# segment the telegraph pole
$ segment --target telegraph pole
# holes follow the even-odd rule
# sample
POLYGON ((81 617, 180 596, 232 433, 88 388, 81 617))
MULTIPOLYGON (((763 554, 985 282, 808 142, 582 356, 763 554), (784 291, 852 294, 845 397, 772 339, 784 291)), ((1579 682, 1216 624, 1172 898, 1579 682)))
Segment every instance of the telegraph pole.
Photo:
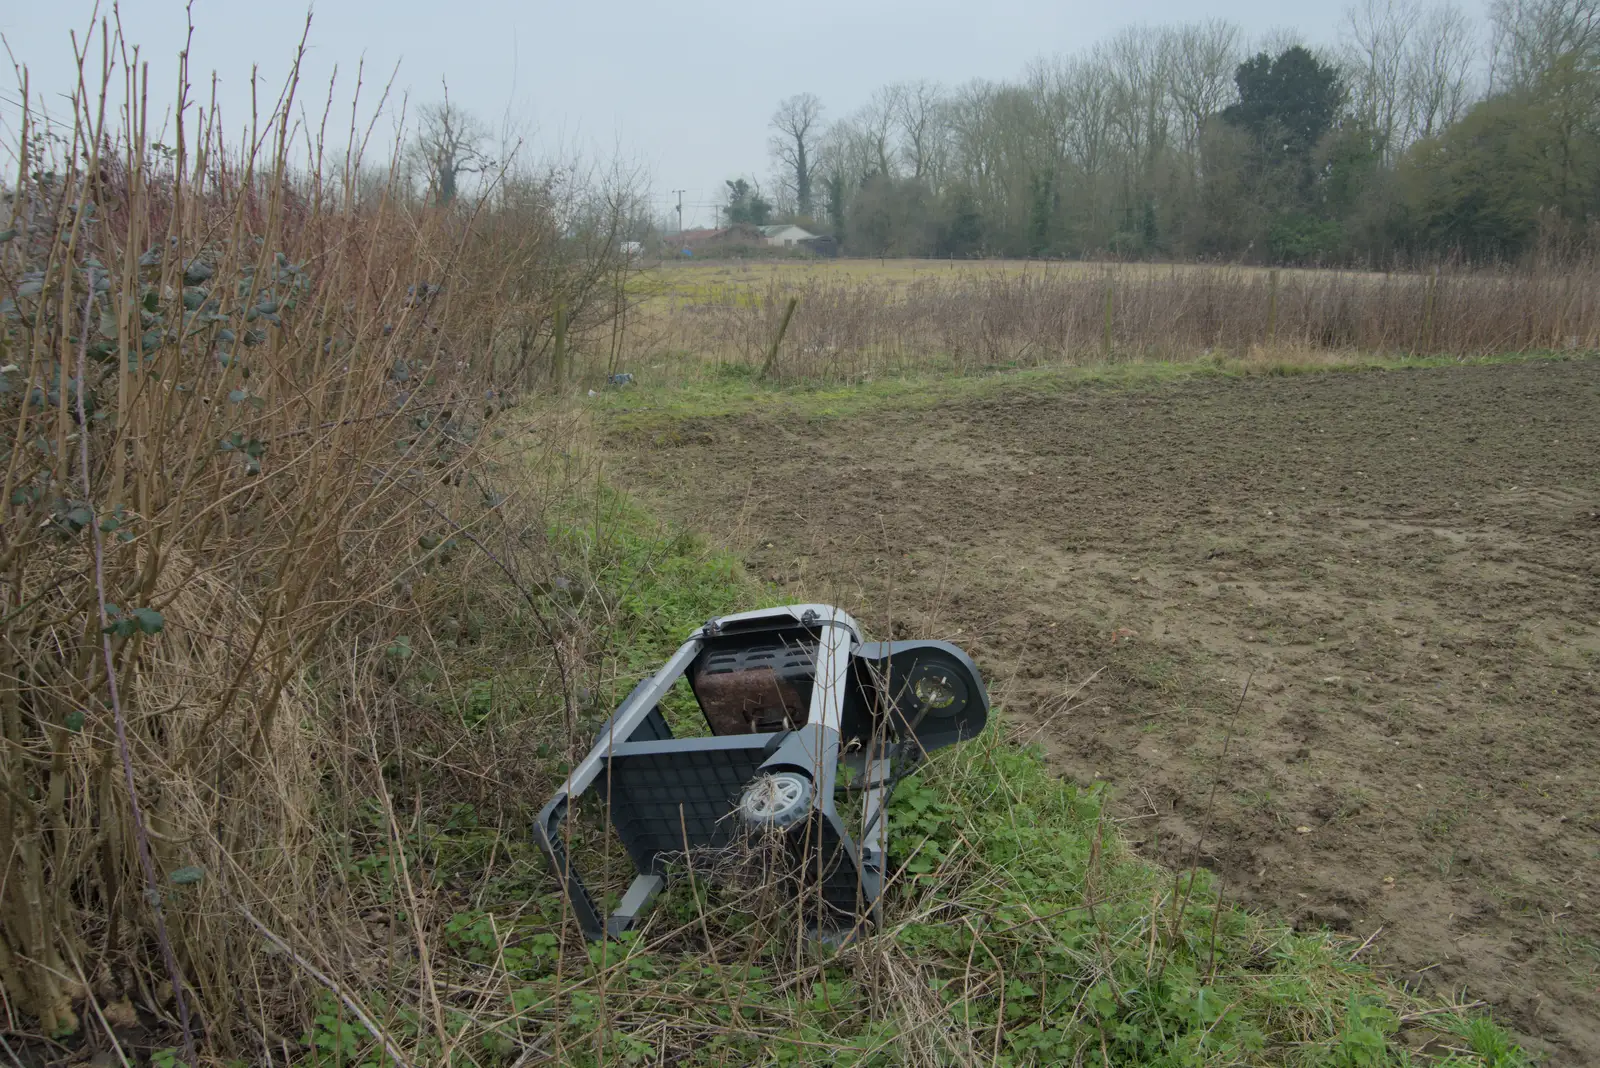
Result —
POLYGON ((685 190, 680 189, 671 191, 677 195, 677 206, 678 232, 683 233, 683 205, 682 200, 685 190))

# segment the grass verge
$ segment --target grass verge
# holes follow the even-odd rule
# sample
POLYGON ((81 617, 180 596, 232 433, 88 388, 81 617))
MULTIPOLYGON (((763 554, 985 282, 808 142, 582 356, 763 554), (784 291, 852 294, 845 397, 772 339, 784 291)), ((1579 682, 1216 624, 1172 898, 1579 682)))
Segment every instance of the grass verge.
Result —
POLYGON ((610 389, 589 399, 593 410, 606 418, 608 425, 622 432, 665 429, 682 420, 759 413, 826 419, 857 415, 887 407, 917 410, 957 400, 969 401, 1003 393, 1017 395, 1054 393, 1074 389, 1138 389, 1198 380, 1343 372, 1394 372, 1415 369, 1593 358, 1593 354, 1549 352, 1466 358, 1448 357, 1383 357, 1357 353, 1285 354, 1281 359, 1219 357, 1185 362, 1149 361, 1034 368, 1000 368, 967 375, 939 373, 886 376, 844 385, 810 380, 762 382, 755 368, 730 363, 709 379, 685 381, 656 389, 646 376, 642 388, 610 389))
MULTIPOLYGON (((1173 872, 1134 858, 1103 815, 1101 794, 1052 775, 1040 751, 1012 739, 1001 715, 981 738, 939 754, 897 790, 891 811, 891 879, 884 931, 838 952, 822 952, 801 938, 787 906, 760 893, 681 878, 655 906, 642 929, 619 942, 588 946, 578 938, 525 830, 543 795, 501 800, 494 812, 462 803, 420 811, 407 838, 382 833, 384 798, 373 801, 373 832, 352 855, 351 866, 376 911, 401 905, 408 871, 431 903, 427 955, 433 1000, 420 996, 418 966, 391 958, 391 975, 363 993, 367 1024, 330 992, 304 1039, 303 1066, 387 1065, 399 1054, 417 1064, 683 1064, 1516 1065, 1528 1062, 1503 1031, 1468 1007, 1427 1002, 1381 980, 1358 961, 1361 946, 1331 935, 1302 934, 1228 904, 1204 869, 1173 872)), ((540 746, 538 788, 552 787, 616 699, 696 625, 713 614, 777 601, 727 557, 691 535, 667 531, 629 500, 601 486, 550 518, 549 541, 560 567, 539 595, 549 613, 585 620, 593 651, 566 748, 540 746)), ((459 694, 501 685, 524 635, 485 616, 480 644, 470 658, 445 649, 437 660, 459 694)), ((603 812, 580 811, 577 836, 604 893, 618 893, 632 871, 604 829, 603 812)), ((539 695, 511 696, 483 713, 480 729, 529 727, 539 695)))

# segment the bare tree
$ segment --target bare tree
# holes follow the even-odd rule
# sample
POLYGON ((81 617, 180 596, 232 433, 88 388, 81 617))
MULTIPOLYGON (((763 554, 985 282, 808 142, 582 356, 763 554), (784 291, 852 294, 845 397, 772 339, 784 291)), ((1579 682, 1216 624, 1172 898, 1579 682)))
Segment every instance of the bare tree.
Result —
POLYGON ((818 140, 815 155, 811 163, 813 174, 842 174, 855 177, 852 156, 853 131, 846 119, 830 123, 818 140))
POLYGON ((412 147, 415 163, 427 176, 429 194, 439 204, 448 204, 456 198, 460 175, 480 172, 492 164, 482 149, 490 134, 484 124, 474 116, 452 104, 446 87, 444 102, 426 106, 421 110, 419 130, 412 147))
POLYGON ((1170 88, 1173 105, 1181 121, 1181 140, 1184 151, 1192 156, 1196 155, 1204 125, 1231 101, 1234 93, 1234 74, 1242 56, 1242 34, 1237 26, 1224 20, 1212 19, 1205 22, 1185 24, 1178 28, 1170 69, 1170 88))
POLYGON ((911 177, 937 186, 935 179, 943 154, 945 101, 942 88, 937 83, 921 80, 894 87, 894 117, 901 139, 900 151, 911 177))
POLYGON ((1455 5, 1437 5, 1419 20, 1407 58, 1406 93, 1409 103, 1411 134, 1413 138, 1431 137, 1462 116, 1472 98, 1476 45, 1471 21, 1455 5))
POLYGON ((769 143, 771 152, 782 173, 786 184, 792 192, 798 212, 802 215, 811 216, 813 204, 812 190, 817 144, 822 134, 821 120, 823 105, 813 93, 802 93, 781 101, 769 124, 775 132, 769 143))
POLYGON ((812 174, 841 175, 849 187, 854 188, 876 172, 877 156, 871 137, 858 123, 854 115, 831 123, 818 141, 812 164, 812 174))
POLYGON ((1103 53, 1111 78, 1111 121, 1125 148, 1126 180, 1130 191, 1140 175, 1151 175, 1159 157, 1168 145, 1172 113, 1169 94, 1176 42, 1170 33, 1127 30, 1115 35, 1103 53))
POLYGON ((1300 30, 1291 26, 1274 26, 1261 33, 1249 50, 1253 53, 1265 52, 1272 56, 1294 47, 1305 47, 1319 58, 1323 58, 1319 49, 1311 47, 1300 30))
POLYGON ((1105 63, 1095 58, 1085 61, 1076 61, 1062 69, 1059 82, 1060 108, 1074 117, 1063 128, 1065 154, 1082 172, 1090 182, 1097 181, 1109 162, 1111 139, 1112 78, 1105 63))
POLYGON ((901 87, 896 85, 877 88, 868 101, 853 115, 853 124, 864 139, 871 156, 871 168, 874 173, 889 177, 896 177, 895 156, 893 141, 901 100, 901 87))
POLYGON ((1364 0, 1360 5, 1346 9, 1347 23, 1341 58, 1352 90, 1352 105, 1391 164, 1417 139, 1432 136, 1462 114, 1471 98, 1476 49, 1471 22, 1452 2, 1423 7, 1418 0, 1364 0))
POLYGON ((1530 89, 1551 72, 1563 67, 1593 69, 1600 60, 1600 0, 1496 0, 1491 9, 1494 61, 1491 77, 1497 89, 1530 89))
POLYGON ((953 177, 973 193, 986 212, 996 209, 1005 201, 1007 179, 1001 124, 997 117, 1003 85, 988 81, 974 80, 958 88, 951 99, 947 111, 953 177))
POLYGON ((1387 159, 1391 161, 1405 148, 1410 125, 1407 113, 1407 67, 1421 13, 1414 0, 1365 0, 1347 10, 1343 60, 1348 73, 1354 108, 1387 159))
POLYGON ((998 87, 990 82, 975 80, 958 89, 952 99, 948 114, 952 143, 953 162, 962 180, 973 189, 984 189, 991 165, 988 147, 989 112, 992 99, 998 87))

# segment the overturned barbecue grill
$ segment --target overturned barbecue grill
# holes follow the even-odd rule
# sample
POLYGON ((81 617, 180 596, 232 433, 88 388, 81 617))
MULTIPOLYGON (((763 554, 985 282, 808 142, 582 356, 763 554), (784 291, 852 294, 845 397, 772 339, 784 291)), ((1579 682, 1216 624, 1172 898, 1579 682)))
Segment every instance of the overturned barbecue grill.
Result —
POLYGON ((988 695, 974 663, 958 647, 939 641, 864 642, 855 620, 830 605, 796 605, 721 617, 696 630, 656 674, 638 685, 601 729, 596 743, 537 817, 535 833, 587 937, 597 940, 626 931, 665 884, 673 860, 759 838, 783 854, 808 924, 820 934, 848 933, 879 918, 888 835, 885 808, 894 785, 925 753, 980 733, 990 712, 988 695), (560 829, 574 799, 587 793, 602 799, 638 874, 610 917, 604 916, 570 862, 560 829), (658 703, 685 674, 712 735, 675 739, 658 703), (835 809, 835 788, 840 764, 851 768, 863 794, 858 844, 835 809))

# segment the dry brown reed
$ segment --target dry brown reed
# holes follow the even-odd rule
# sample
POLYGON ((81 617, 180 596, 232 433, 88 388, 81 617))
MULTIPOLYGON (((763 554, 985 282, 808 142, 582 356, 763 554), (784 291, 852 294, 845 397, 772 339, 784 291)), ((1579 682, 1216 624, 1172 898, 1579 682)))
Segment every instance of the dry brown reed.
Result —
POLYGON ((648 307, 635 336, 650 349, 641 358, 681 351, 694 360, 760 367, 790 297, 799 301, 775 370, 792 379, 845 379, 884 373, 1097 363, 1130 360, 1181 361, 1216 354, 1237 358, 1277 359, 1284 354, 1357 353, 1365 355, 1469 357, 1533 351, 1591 350, 1600 344, 1600 265, 1591 257, 1492 270, 1455 267, 1408 273, 1175 266, 1116 266, 1090 277, 1079 267, 974 270, 919 277, 905 285, 829 279, 825 272, 769 283, 761 290, 722 289, 702 296, 668 296, 648 307))
MULTIPOLYGON (((401 722, 393 682, 411 633, 431 641, 427 618, 448 613, 460 589, 435 577, 467 536, 508 541, 507 557, 537 553, 542 491, 492 459, 489 434, 520 391, 547 384, 551 320, 559 307, 577 330, 605 335, 617 270, 615 197, 584 205, 591 222, 575 227, 570 189, 545 177, 500 174, 473 204, 423 205, 398 183, 357 198, 366 130, 351 126, 341 155, 296 125, 298 74, 292 74, 255 147, 228 145, 216 106, 180 99, 170 155, 151 144, 147 66, 105 22, 78 45, 81 77, 66 124, 24 113, 15 183, 0 215, 0 619, 0 1030, 72 1033, 86 1008, 130 1001, 182 1031, 191 1064, 197 1040, 225 1050, 237 1033, 270 1034, 272 1021, 317 992, 254 925, 263 924, 333 973, 348 972, 362 947, 338 875, 340 802, 386 795, 382 774, 430 725, 401 722)), ((470 780, 475 756, 452 737, 428 749, 436 769, 470 780)), ((559 620, 543 619, 541 645, 560 649, 559 620)), ((389 834, 404 837, 405 802, 388 812, 389 834)), ((561 429, 542 427, 546 448, 559 448, 561 429)))

